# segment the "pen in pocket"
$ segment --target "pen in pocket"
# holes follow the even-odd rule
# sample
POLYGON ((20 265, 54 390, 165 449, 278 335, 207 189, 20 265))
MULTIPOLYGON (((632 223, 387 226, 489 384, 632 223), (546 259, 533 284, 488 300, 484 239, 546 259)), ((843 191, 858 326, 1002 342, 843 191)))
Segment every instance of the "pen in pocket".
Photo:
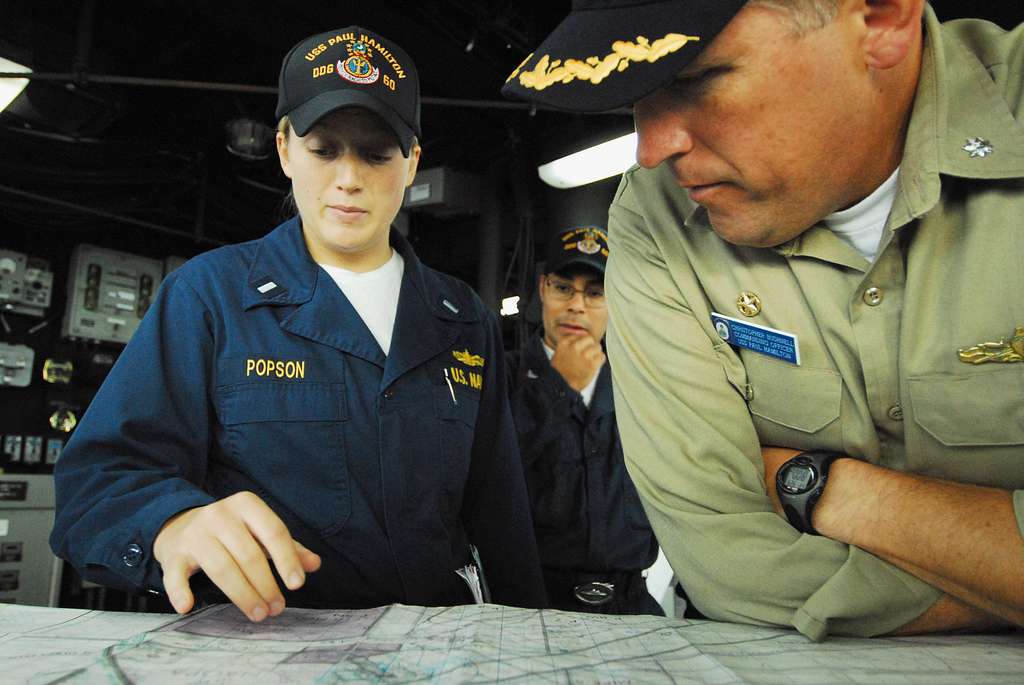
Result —
POLYGON ((445 379, 449 388, 452 400, 454 404, 458 404, 451 381, 448 372, 447 368, 445 368, 444 373, 445 379))

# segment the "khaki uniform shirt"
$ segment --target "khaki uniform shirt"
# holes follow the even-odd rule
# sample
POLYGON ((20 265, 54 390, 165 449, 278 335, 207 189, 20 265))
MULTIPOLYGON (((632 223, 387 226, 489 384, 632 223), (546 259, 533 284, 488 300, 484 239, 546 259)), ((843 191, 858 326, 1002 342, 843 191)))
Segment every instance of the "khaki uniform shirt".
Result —
POLYGON ((942 595, 938 590, 863 550, 822 537, 800 534, 773 510, 765 489, 760 445, 834 450, 892 469, 1012 490, 1019 527, 1024 522, 1024 362, 970 365, 959 360, 958 349, 1009 338, 1024 321, 1024 84, 1024 26, 1010 33, 975 19, 940 25, 928 8, 922 69, 895 198, 878 257, 873 265, 821 224, 777 248, 759 249, 729 245, 711 230, 705 213, 675 183, 666 164, 654 170, 634 168, 625 174, 610 212, 611 257, 606 277, 612 319, 608 347, 616 378, 616 407, 627 463, 659 540, 696 607, 718 620, 793 626, 815 640, 828 634, 873 635, 888 632, 919 616, 942 595), (750 322, 797 335, 800 365, 729 346, 717 336, 711 312, 742 319, 736 300, 744 291, 758 294, 763 308, 750 322), (992 154, 972 156, 964 147, 975 137, 988 141, 992 154))

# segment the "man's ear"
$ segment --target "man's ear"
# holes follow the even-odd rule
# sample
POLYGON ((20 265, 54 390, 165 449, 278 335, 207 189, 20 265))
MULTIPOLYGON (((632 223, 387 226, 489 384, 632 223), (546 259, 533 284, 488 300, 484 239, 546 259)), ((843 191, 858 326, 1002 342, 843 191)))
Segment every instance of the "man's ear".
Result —
POLYGON ((538 278, 537 293, 540 301, 542 305, 544 301, 544 289, 546 274, 540 274, 538 278))
POLYGON ((890 69, 904 61, 920 38, 924 0, 863 0, 857 4, 862 15, 866 33, 863 45, 866 65, 873 69, 890 69))
POLYGON ((289 171, 289 158, 287 146, 287 138, 283 132, 278 131, 276 135, 276 146, 279 158, 279 162, 283 172, 288 178, 292 178, 289 171))

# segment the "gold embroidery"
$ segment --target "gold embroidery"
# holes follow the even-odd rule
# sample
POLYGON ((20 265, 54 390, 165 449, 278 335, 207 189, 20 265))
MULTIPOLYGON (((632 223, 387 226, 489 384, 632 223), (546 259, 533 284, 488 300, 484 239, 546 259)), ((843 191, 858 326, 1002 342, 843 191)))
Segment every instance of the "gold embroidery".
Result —
POLYGON ((965 363, 978 364, 990 362, 997 362, 1004 363, 1024 361, 1024 326, 1016 326, 1014 333, 1008 341, 1004 338, 996 342, 986 342, 967 348, 958 350, 959 360, 965 363))
POLYGON ((567 84, 576 79, 598 84, 614 71, 623 71, 633 62, 655 62, 668 54, 675 52, 691 41, 699 41, 700 37, 673 33, 651 42, 643 36, 638 36, 635 43, 624 41, 615 41, 612 45, 612 52, 602 59, 592 55, 584 60, 571 59, 551 61, 549 55, 542 56, 532 70, 521 72, 522 68, 533 55, 528 56, 507 79, 506 83, 517 77, 523 87, 540 91, 557 83, 567 84))
POLYGON ((474 355, 469 352, 467 348, 463 351, 453 351, 452 354, 455 359, 469 366, 475 366, 484 367, 485 361, 483 357, 479 355, 474 355))

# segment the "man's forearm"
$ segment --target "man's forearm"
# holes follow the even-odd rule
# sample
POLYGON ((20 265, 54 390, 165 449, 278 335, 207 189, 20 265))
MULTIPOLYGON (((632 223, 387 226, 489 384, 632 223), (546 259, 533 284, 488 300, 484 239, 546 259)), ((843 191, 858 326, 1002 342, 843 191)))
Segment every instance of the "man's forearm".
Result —
POLYGON ((963 602, 1014 623, 1024 626, 1024 545, 1017 526, 1011 494, 1005 490, 962 484, 894 471, 852 459, 840 459, 833 464, 825 494, 814 510, 814 525, 820 534, 861 548, 893 563, 963 602))
POLYGON ((949 595, 943 595, 940 599, 921 615, 903 626, 893 631, 891 635, 909 635, 959 631, 966 632, 986 632, 1011 628, 1013 624, 992 614, 960 601, 949 595))

